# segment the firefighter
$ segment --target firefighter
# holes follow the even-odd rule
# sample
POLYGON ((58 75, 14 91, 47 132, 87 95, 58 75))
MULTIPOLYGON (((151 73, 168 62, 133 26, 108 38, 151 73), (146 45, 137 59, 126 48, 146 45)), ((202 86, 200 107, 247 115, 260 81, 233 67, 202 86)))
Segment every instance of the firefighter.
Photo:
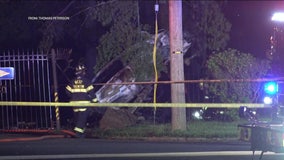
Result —
MULTIPOLYGON (((71 84, 66 86, 66 90, 67 90, 71 98, 70 103, 89 103, 93 102, 97 103, 97 98, 95 97, 94 88, 90 80, 86 78, 86 68, 83 64, 79 64, 76 68, 76 79, 72 80, 71 84)), ((74 107, 73 109, 75 117, 75 123, 74 132, 76 133, 76 137, 84 137, 85 135, 85 129, 88 116, 90 113, 91 109, 88 107, 74 107)))

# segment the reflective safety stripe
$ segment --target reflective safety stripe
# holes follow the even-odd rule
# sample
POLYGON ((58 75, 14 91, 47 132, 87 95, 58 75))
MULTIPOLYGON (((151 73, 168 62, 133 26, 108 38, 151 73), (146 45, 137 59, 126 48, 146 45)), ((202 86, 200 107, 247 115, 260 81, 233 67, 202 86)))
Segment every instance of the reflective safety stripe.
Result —
POLYGON ((85 88, 73 88, 68 85, 67 87, 66 85, 66 88, 69 92, 74 93, 86 93, 92 90, 93 89, 95 88, 91 85, 89 87, 85 88))
POLYGON ((77 127, 76 128, 75 126, 74 131, 81 133, 84 133, 84 129, 77 127))
POLYGON ((91 85, 86 88, 87 92, 92 91, 90 90, 94 89, 93 85, 91 85))
POLYGON ((71 90, 68 90, 72 93, 87 93, 87 90, 85 89, 76 89, 78 88, 75 89, 71 88, 71 90))
POLYGON ((75 112, 83 112, 87 110, 87 108, 77 108, 72 110, 75 112))
POLYGON ((92 102, 96 102, 95 103, 99 101, 97 100, 99 99, 96 98, 92 99, 92 102))
POLYGON ((70 101, 70 103, 90 103, 90 101, 70 101))
POLYGON ((87 93, 87 90, 85 89, 72 89, 72 93, 87 93))
POLYGON ((68 85, 67 87, 66 85, 66 89, 70 92, 72 91, 72 88, 68 85))
MULTIPOLYGON (((73 111, 76 112, 82 112, 87 110, 87 108, 74 108, 73 111)), ((70 103, 90 103, 90 101, 70 101, 70 103)))

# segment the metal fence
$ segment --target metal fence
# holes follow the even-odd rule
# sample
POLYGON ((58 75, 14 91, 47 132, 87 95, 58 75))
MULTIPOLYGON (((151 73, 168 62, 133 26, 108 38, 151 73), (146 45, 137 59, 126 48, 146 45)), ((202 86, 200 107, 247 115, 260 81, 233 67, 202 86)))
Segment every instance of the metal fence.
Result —
MULTIPOLYGON (((13 80, 0 80, 0 101, 35 102, 33 101, 42 102, 52 102, 51 83, 51 66, 49 60, 48 54, 38 51, 28 51, 24 52, 20 51, 8 51, 3 53, 0 57, 0 67, 14 67, 15 75, 13 80)), ((54 117, 53 113, 54 108, 52 106, 42 107, 20 106, 0 106, 0 129, 32 129, 49 128, 53 126, 54 117)))

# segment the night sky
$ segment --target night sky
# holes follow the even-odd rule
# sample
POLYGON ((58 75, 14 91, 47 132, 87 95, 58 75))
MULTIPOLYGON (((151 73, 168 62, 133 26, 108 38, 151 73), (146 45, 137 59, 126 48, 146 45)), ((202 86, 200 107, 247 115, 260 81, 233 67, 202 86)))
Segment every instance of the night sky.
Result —
MULTIPOLYGON (((245 53, 250 53, 258 57, 265 57, 265 53, 270 47, 269 39, 273 32, 273 27, 275 26, 275 22, 270 21, 274 12, 284 10, 284 1, 271 1, 255 0, 247 1, 237 0, 239 1, 228 0, 222 8, 225 16, 232 25, 229 42, 227 48, 233 48, 245 53)), ((11 30, 7 29, 7 31, 12 31, 18 36, 6 34, 8 33, 0 25, 0 40, 5 37, 4 41, 0 41, 0 51, 8 49, 36 49, 41 38, 41 33, 37 32, 38 28, 31 28, 34 27, 38 27, 44 21, 37 21, 27 20, 27 17, 32 15, 36 16, 43 15, 44 12, 48 12, 49 8, 42 11, 36 11, 41 13, 35 13, 31 10, 21 9, 22 7, 18 5, 15 9, 19 9, 15 12, 7 12, 5 16, 9 16, 8 21, 8 27, 16 26, 19 31, 24 30, 24 34, 19 35, 15 33, 15 30, 11 30), (13 24, 17 22, 18 23, 26 22, 24 24, 13 24), (14 23, 15 17, 17 21, 14 23)), ((74 32, 74 34, 65 36, 56 44, 55 48, 72 48, 74 59, 78 59, 83 56, 85 56, 87 66, 90 68, 95 65, 93 59, 95 59, 96 48, 98 45, 98 40, 101 35, 102 31, 94 27, 90 28, 78 27, 83 24, 84 17, 83 13, 81 18, 82 22, 78 21, 77 27, 74 32), (73 36, 75 33, 76 37, 73 36)), ((147 23, 152 25, 152 30, 154 33, 154 21, 155 17, 154 10, 154 5, 157 0, 139 0, 140 14, 140 20, 141 24, 147 23)), ((160 1, 160 13, 159 21, 160 29, 167 28, 168 22, 167 23, 168 17, 163 15, 163 13, 167 13, 168 9, 164 2, 160 1)), ((58 4, 56 8, 51 8, 52 12, 57 13, 61 12, 66 6, 68 1, 55 1, 45 0, 44 5, 54 6, 54 3, 58 4)), ((80 10, 77 6, 73 4, 66 13, 72 15, 80 10)), ((70 23, 67 21, 59 21, 63 23, 70 23)), ((70 30, 74 24, 68 26, 70 30)), ((58 33, 65 30, 63 27, 58 33)), ((3 15, 0 9, 0 17, 3 15)), ((22 2, 29 3, 29 1, 20 1, 22 2)), ((30 3, 32 8, 33 4, 34 3, 30 3)), ((12 1, 11 2, 16 3, 16 1, 12 1)), ((78 18, 79 16, 74 16, 78 18)))
POLYGON ((230 43, 229 41, 228 47, 235 48, 243 52, 247 53, 251 53, 255 55, 260 57, 265 56, 265 51, 270 48, 269 39, 273 32, 273 27, 275 26, 275 22, 271 22, 271 18, 274 12, 280 11, 284 11, 284 1, 229 1, 227 5, 224 9, 226 17, 228 18, 232 25, 230 43))
MULTIPOLYGON (((270 20, 271 17, 274 12, 284 10, 284 1, 274 1, 266 0, 268 1, 258 0, 245 1, 241 0, 228 0, 226 4, 223 9, 225 15, 232 24, 230 40, 228 46, 228 47, 237 49, 243 52, 247 53, 251 53, 258 56, 265 56, 265 51, 269 49, 269 38, 272 34, 273 26, 276 24, 270 20)), ((141 0, 141 7, 144 7, 143 12, 148 18, 146 20, 141 18, 141 23, 147 23, 152 22, 154 25, 154 11, 153 13, 154 4, 156 0, 141 0), (142 6, 144 5, 149 5, 148 6, 142 6)), ((164 25, 165 21, 160 18, 159 25, 164 25)), ((160 12, 159 14, 165 14, 161 15, 166 19, 165 13, 160 12)), ((161 0, 161 10, 164 5, 161 0)), ((10 16, 16 16, 11 13, 10 16)), ((13 35, 15 36, 10 37, 17 37, 17 35, 13 35)), ((15 32, 10 34, 16 34, 15 32)), ((3 45, 0 48, 3 49, 3 45)), ((83 52, 88 52, 87 48, 86 51, 83 52)), ((24 42, 21 43, 23 46, 24 42)), ((16 46, 19 47, 24 47, 22 46, 16 46)), ((36 45, 32 48, 37 47, 36 45)))

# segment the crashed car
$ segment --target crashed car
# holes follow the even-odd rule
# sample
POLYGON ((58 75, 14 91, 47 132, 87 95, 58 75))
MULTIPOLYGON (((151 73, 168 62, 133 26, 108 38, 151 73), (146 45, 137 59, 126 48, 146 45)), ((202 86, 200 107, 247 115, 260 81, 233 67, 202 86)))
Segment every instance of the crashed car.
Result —
MULTIPOLYGON (((93 79, 92 82, 94 84, 96 92, 96 96, 99 102, 106 103, 117 102, 115 103, 130 102, 138 103, 145 102, 144 99, 148 98, 153 89, 153 85, 141 85, 131 84, 131 82, 135 82, 135 77, 132 69, 128 66, 124 66, 120 58, 118 57, 111 61, 98 72, 93 79), (129 84, 124 82, 129 82, 129 84)), ((163 59, 166 66, 169 59, 169 39, 168 32, 163 31, 158 34, 158 41, 157 48, 162 51, 163 59)), ((191 43, 184 41, 184 45, 183 52, 185 53, 191 47, 191 43)), ((130 107, 131 113, 134 113, 137 109, 134 107, 130 107)), ((154 39, 154 35, 148 42, 148 43, 152 44, 154 39)), ((118 107, 114 109, 119 109, 118 107)), ((146 100, 149 101, 149 99, 146 100)))
POLYGON ((134 82, 135 80, 133 73, 130 67, 127 66, 123 68, 118 72, 109 80, 108 80, 106 84, 108 84, 102 87, 96 92, 96 96, 99 102, 103 103, 110 102, 128 102, 132 100, 138 93, 140 89, 140 87, 134 84, 120 84, 123 82, 134 82))

